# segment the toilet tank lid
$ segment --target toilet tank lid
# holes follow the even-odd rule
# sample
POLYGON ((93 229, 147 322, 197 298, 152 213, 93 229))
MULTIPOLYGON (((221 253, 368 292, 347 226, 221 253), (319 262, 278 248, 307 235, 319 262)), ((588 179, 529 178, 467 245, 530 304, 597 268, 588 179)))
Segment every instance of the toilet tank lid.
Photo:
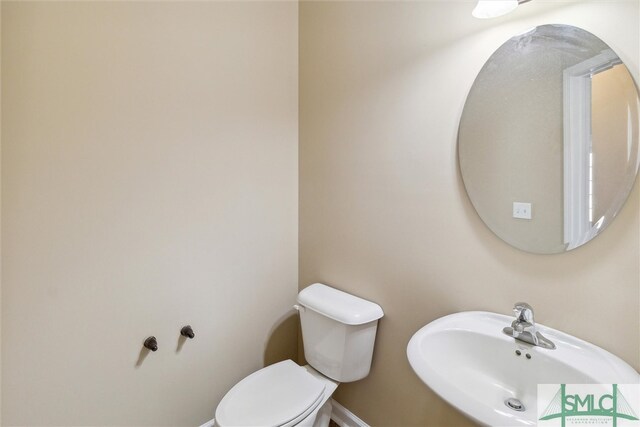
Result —
POLYGON ((298 303, 309 309, 317 312, 339 322, 349 325, 359 325, 380 319, 384 314, 382 308, 377 304, 320 283, 315 283, 300 291, 298 295, 298 303))

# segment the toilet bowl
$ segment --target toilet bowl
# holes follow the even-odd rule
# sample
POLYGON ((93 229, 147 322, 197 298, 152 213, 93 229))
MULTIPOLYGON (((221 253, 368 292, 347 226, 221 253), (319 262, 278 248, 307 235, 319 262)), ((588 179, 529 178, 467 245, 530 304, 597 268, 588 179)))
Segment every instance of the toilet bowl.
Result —
POLYGON ((337 387, 338 383, 320 374, 308 365, 303 367, 290 360, 286 360, 259 370, 241 380, 226 394, 216 409, 215 425, 220 427, 233 426, 278 426, 282 427, 299 426, 317 427, 328 425, 331 411, 330 398, 337 387))
POLYGON ((299 293, 297 308, 300 314, 305 357, 310 364, 302 367, 291 360, 287 360, 265 367, 244 378, 228 391, 215 410, 215 426, 222 427, 238 426, 307 427, 328 427, 332 410, 331 397, 340 382, 356 381, 367 376, 370 370, 378 319, 384 315, 379 305, 319 283, 306 288, 299 293))

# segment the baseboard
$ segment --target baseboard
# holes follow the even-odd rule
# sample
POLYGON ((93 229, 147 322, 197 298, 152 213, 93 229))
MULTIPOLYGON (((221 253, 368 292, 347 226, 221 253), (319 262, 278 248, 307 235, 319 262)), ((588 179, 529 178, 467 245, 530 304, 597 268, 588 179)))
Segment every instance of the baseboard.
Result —
POLYGON ((199 426, 202 427, 214 427, 215 420, 213 419, 212 419, 199 426))
POLYGON ((332 412, 331 419, 337 424, 341 427, 369 427, 367 423, 362 420, 350 411, 336 401, 332 399, 331 403, 332 405, 332 412))

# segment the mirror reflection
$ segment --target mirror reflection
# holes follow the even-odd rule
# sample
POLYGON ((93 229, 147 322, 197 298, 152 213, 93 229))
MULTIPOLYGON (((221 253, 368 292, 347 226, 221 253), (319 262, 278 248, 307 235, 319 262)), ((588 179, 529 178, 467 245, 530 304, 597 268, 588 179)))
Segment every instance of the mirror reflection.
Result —
POLYGON ((460 166, 466 190, 477 212, 490 229, 506 242, 522 250, 537 253, 558 253, 573 249, 591 240, 613 220, 625 201, 635 181, 639 163, 638 144, 640 102, 636 86, 626 67, 613 50, 597 37, 579 28, 563 25, 544 25, 510 39, 491 56, 480 72, 471 89, 460 122, 458 148, 460 166))

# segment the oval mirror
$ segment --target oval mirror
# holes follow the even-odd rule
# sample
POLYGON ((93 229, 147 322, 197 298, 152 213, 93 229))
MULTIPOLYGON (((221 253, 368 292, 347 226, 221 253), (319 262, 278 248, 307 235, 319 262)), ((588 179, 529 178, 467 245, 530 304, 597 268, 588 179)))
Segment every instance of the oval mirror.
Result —
POLYGON ((574 249, 594 238, 616 217, 633 186, 638 169, 639 96, 637 88, 625 65, 607 44, 587 31, 567 25, 544 25, 510 39, 489 58, 474 82, 465 104, 459 128, 458 151, 460 168, 466 190, 473 205, 485 224, 504 241, 524 251, 546 254, 558 253, 574 249))

